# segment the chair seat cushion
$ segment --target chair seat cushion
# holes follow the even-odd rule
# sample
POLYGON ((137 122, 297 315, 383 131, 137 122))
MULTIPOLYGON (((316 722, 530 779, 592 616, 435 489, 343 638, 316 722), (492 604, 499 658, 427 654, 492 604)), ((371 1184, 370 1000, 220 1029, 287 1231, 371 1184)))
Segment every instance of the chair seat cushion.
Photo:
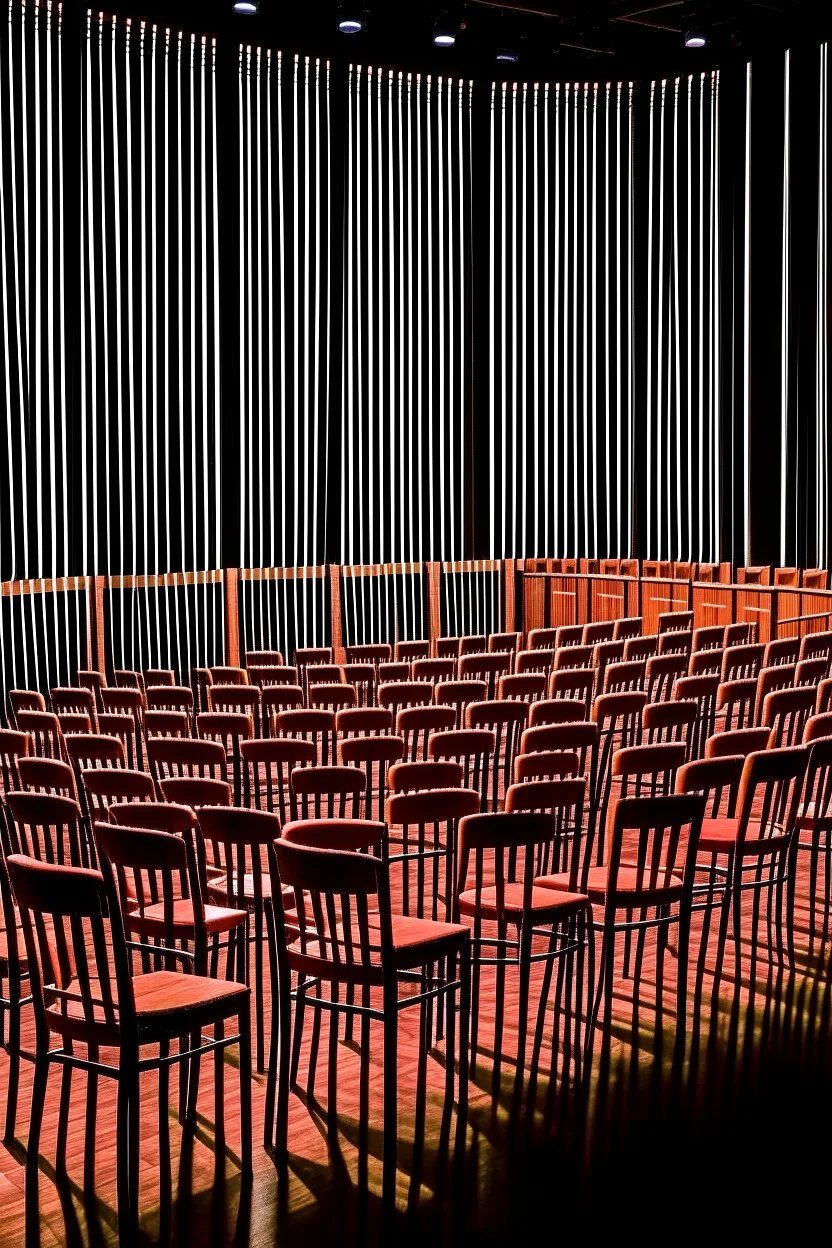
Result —
MULTIPOLYGON (((529 913, 535 917, 544 913, 578 912, 589 904, 588 895, 543 887, 536 883, 531 890, 529 913)), ((458 899, 461 914, 474 916, 478 911, 483 918, 494 919, 498 918, 496 885, 481 888, 478 905, 476 889, 469 889, 460 893, 458 899)), ((526 911, 524 905, 524 886, 518 883, 504 885, 503 896, 503 906, 506 919, 511 922, 520 923, 526 911)))
MULTIPOLYGON (((214 902, 223 903, 229 899, 228 878, 226 874, 221 874, 207 880, 207 892, 214 902)), ((255 882, 253 873, 246 873, 242 878, 242 896, 246 902, 255 902, 255 882)), ((268 872, 264 872, 260 878, 261 895, 264 900, 270 899, 272 895, 271 878, 268 872)), ((294 892, 291 888, 283 887, 282 892, 284 908, 293 910, 295 906, 295 897, 294 892)), ((239 881, 235 878, 232 895, 238 896, 239 881)))
MULTIPOLYGON (((675 890, 681 887, 683 882, 681 875, 673 871, 653 889, 646 889, 643 885, 639 886, 639 873, 636 868, 623 863, 619 868, 618 877, 618 894, 629 892, 654 895, 666 889, 675 890)), ((589 868, 585 882, 587 895, 594 902, 604 902, 608 889, 608 868, 602 865, 589 868)), ((566 892, 570 889, 571 881, 569 872, 537 877, 535 883, 538 887, 566 892)))
MULTIPOLYGON (((9 968, 9 933, 5 930, 0 930, 0 969, 3 973, 4 979, 9 968)), ((16 930, 17 964, 21 972, 28 970, 24 939, 22 930, 19 926, 16 930)))
MULTIPOLYGON (((127 925, 131 930, 156 935, 163 935, 166 929, 165 906, 161 902, 146 907, 140 912, 135 912, 127 917, 127 925)), ((229 931, 244 924, 247 917, 246 911, 208 904, 204 906, 206 927, 209 934, 229 931)), ((172 909, 172 927, 178 932, 193 931, 194 923, 193 905, 191 899, 179 899, 174 902, 172 909)))
MULTIPOLYGON (((308 924, 305 934, 305 950, 300 938, 290 941, 289 950, 295 969, 328 978, 328 970, 333 971, 331 978, 344 982, 381 983, 381 956, 379 919, 377 912, 368 914, 368 926, 370 965, 361 967, 361 951, 356 931, 351 931, 349 941, 352 951, 352 958, 347 953, 347 941, 342 928, 336 929, 340 956, 337 964, 328 958, 323 962, 318 956, 319 948, 312 924, 308 924)), ((469 930, 465 925, 395 914, 390 916, 393 960, 397 969, 403 970, 424 965, 454 951, 469 938, 469 930)))
MULTIPOLYGON (((739 820, 735 818, 716 818, 703 820, 699 844, 699 849, 712 854, 728 854, 736 848, 739 831, 739 820)), ((751 820, 748 825, 742 849, 750 854, 766 852, 769 848, 774 849, 783 841, 783 834, 759 838, 760 822, 751 820)))

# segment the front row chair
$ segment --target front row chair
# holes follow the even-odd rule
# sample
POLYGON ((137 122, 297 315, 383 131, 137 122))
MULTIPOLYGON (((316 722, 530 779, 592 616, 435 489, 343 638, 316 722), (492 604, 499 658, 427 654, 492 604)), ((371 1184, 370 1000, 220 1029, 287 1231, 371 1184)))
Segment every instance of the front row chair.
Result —
MULTIPOLYGON (((457 1148, 463 1143, 467 1110, 470 943, 467 929, 459 924, 396 916, 391 908, 388 864, 380 857, 385 825, 359 821, 356 836, 350 837, 351 820, 336 826, 326 822, 306 821, 286 826, 283 837, 269 846, 273 906, 269 908, 273 999, 278 1003, 280 1051, 269 1072, 276 1085, 275 1149, 279 1159, 286 1159, 291 1050, 299 1046, 305 1005, 330 1013, 330 1063, 337 1058, 337 1015, 347 1009, 360 1019, 359 1150, 359 1183, 366 1184, 366 1159, 368 1155, 370 1023, 377 1020, 383 1024, 383 1205, 389 1213, 395 1206, 397 1143, 398 1016, 402 1010, 419 1005, 424 1026, 428 1026, 424 1010, 445 1007, 446 1101, 448 1113, 453 1102, 454 1074, 458 1070, 457 1148), (284 912, 283 890, 289 888, 294 896, 294 914, 284 912), (288 1044, 293 1001, 296 1009, 296 1044, 288 1044), (360 1005, 349 1005, 350 989, 360 995, 360 1005), (457 997, 459 1008, 459 1044, 455 1045, 457 997)), ((330 1074, 330 1096, 335 1095, 336 1075, 330 1074)))
POLYGON ((243 985, 163 968, 133 977, 113 873, 62 866, 13 855, 7 863, 21 918, 31 978, 36 1030, 35 1063, 26 1169, 27 1238, 35 1242, 39 1232, 38 1196, 39 1146, 49 1069, 61 1065, 65 1076, 75 1067, 86 1071, 88 1078, 88 1134, 85 1143, 85 1178, 93 1177, 95 1084, 100 1075, 118 1082, 117 1167, 119 1242, 135 1243, 138 1237, 140 1074, 157 1069, 160 1077, 160 1151, 168 1158, 167 1109, 168 1068, 171 1062, 190 1062, 198 1055, 239 1045, 239 1092, 242 1171, 251 1176, 251 1075, 249 1025, 249 988, 243 985), (99 1057, 101 1048, 117 1050, 117 1062, 105 1062, 99 1057), (226 1036, 221 1026, 235 1019, 236 1029, 226 1036), (218 1028, 214 1038, 204 1038, 205 1028, 218 1028), (152 1056, 140 1055, 148 1045, 159 1050, 152 1056), (180 1048, 171 1055, 171 1042, 180 1040, 180 1048), (183 1049, 180 1037, 190 1037, 183 1049))

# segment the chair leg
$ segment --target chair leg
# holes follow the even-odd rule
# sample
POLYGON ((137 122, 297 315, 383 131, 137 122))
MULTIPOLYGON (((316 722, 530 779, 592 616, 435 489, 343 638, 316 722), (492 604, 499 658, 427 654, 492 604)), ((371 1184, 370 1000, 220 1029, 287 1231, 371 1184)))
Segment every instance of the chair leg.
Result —
MULTIPOLYGON (((215 1134, 215 1168, 218 1176, 223 1174, 226 1145, 225 1132, 225 1049, 217 1046, 214 1050, 214 1112, 215 1134)), ((217 1024, 214 1030, 214 1041, 220 1041, 225 1038, 224 1023, 221 1019, 217 1024)))
MULTIPOLYGON (((98 1075, 91 1070, 87 1076, 84 1158, 84 1189, 86 1194, 93 1194, 95 1190, 95 1150, 98 1091, 98 1075)), ((97 1061, 99 1056, 97 1047, 90 1046, 89 1056, 91 1061, 97 1061)))
POLYGON ((528 1016, 530 985, 532 940, 531 933, 531 924, 525 924, 519 935, 518 950, 519 955, 518 960, 519 981, 518 988, 518 1027, 515 1092, 518 1097, 522 1088, 525 1067, 526 1046, 528 1027, 528 1016))
POLYGON ((118 1228, 120 1245, 135 1244, 138 1237, 138 1179, 139 1113, 139 1079, 137 1063, 137 1055, 126 1060, 122 1054, 118 1085, 117 1148, 118 1228))
POLYGON ((39 1144, 47 1086, 49 1063, 45 1054, 40 1053, 36 1056, 31 1100, 30 1119, 27 1145, 25 1179, 25 1205, 26 1243, 38 1244, 40 1240, 38 1183, 39 1171, 39 1144))
POLYGON ((7 1143, 14 1139, 16 1127, 16 1120, 19 1084, 20 1058, 20 1007, 17 1003, 20 994, 11 980, 9 986, 8 1028, 7 1047, 9 1061, 9 1067, 4 1135, 4 1142, 7 1143))
POLYGON ((239 1048, 239 1083, 241 1138, 241 1166, 243 1175, 248 1178, 253 1174, 252 1151, 252 1080, 250 1008, 247 1000, 238 1017, 238 1025, 240 1037, 239 1048))
POLYGON ((382 1199, 385 1215, 389 1217, 394 1212, 397 1180, 397 1135, 398 1123, 397 1116, 398 1006, 397 983, 385 984, 384 994, 383 1093, 384 1100, 383 1115, 383 1160, 382 1199))
MULTIPOLYGON (((288 1147, 288 1116, 289 1094, 291 1079, 291 1066, 293 1059, 291 1039, 291 983, 280 981, 279 986, 278 1004, 279 1016, 278 1032, 279 1036, 279 1043, 277 1073, 277 1091, 274 1146, 278 1157, 284 1161, 288 1147)), ((271 1124, 266 1125, 270 1130, 271 1124)))

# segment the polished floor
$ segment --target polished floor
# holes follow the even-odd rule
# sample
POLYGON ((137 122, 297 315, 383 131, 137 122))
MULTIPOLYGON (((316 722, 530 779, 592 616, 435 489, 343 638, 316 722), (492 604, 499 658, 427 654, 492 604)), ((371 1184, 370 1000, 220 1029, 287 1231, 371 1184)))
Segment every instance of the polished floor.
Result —
MULTIPOLYGON (((675 960, 672 940, 661 969, 649 937, 637 983, 617 969, 612 1017, 595 1034, 592 1078, 577 1087, 573 1062, 565 1071, 564 1019, 547 999, 536 1080, 515 1080, 512 976, 508 974, 501 1065, 494 1075, 494 994, 485 978, 478 1064, 472 1076, 464 1155, 453 1155, 452 1109, 444 1103, 444 1072, 439 1051, 420 1066, 417 1021, 403 1021, 400 1039, 398 1207, 391 1223, 381 1217, 381 1037, 373 1036, 367 1157, 358 1156, 358 1047, 341 1034, 337 1042, 337 1082, 328 1078, 332 1052, 325 1022, 313 1098, 292 1094, 288 1174, 280 1177, 262 1144, 265 1078, 254 1077, 255 1171, 253 1185, 240 1185, 233 1054, 226 1061, 226 1147, 216 1148, 213 1062, 203 1064, 196 1136, 182 1133, 171 1097, 171 1183, 158 1147, 156 1080, 145 1075, 141 1151, 141 1233, 146 1243, 331 1245, 422 1241, 428 1243, 563 1242, 563 1238, 672 1241, 694 1235, 721 1243, 814 1231, 828 1184, 832 1083, 829 944, 810 943, 809 862, 801 855, 797 904, 797 965, 793 971, 770 963, 765 915, 760 916, 756 960, 752 959, 749 904, 738 977, 732 940, 720 949, 714 919, 702 950, 702 914, 695 917, 687 1006, 685 1056, 681 1060, 676 1038, 675 960), (656 986, 661 985, 661 1026, 656 1027, 656 986)), ((115 1088, 102 1086, 97 1109, 95 1191, 84 1194, 84 1078, 78 1073, 64 1089, 57 1071, 51 1076, 39 1163, 40 1242, 45 1245, 116 1244, 115 1088)), ((24 1159, 31 1067, 24 1063, 17 1140, 0 1152, 0 1244, 24 1243, 24 1159)), ((0 1081, 8 1059, 0 1053, 0 1081)))

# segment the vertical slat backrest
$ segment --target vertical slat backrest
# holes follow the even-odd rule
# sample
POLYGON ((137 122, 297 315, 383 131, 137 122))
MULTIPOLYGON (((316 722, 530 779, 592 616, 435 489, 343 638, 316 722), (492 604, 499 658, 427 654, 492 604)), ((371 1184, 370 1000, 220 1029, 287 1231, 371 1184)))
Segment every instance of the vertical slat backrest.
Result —
POLYGON ((10 845, 14 853, 23 854, 47 863, 83 867, 90 866, 89 847, 84 838, 80 805, 71 798, 43 793, 9 792, 6 799, 12 817, 9 825, 10 845))

